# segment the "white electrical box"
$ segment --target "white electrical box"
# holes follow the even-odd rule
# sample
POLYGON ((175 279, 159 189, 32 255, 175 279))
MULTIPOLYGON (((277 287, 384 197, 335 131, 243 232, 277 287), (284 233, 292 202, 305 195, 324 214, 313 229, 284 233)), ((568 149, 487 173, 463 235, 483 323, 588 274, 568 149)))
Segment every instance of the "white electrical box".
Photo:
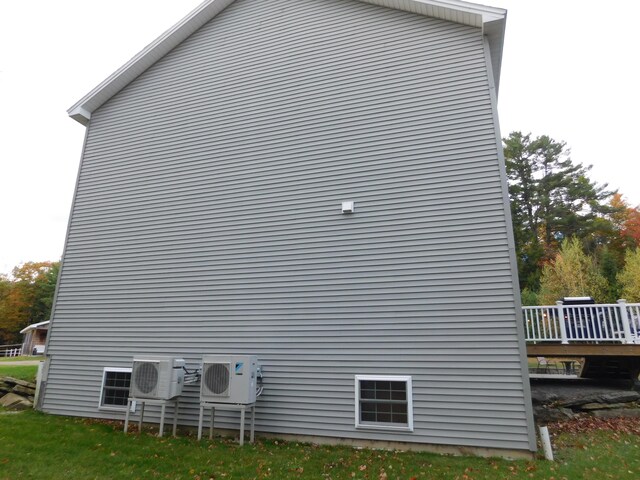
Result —
POLYGON ((342 213, 353 213, 355 209, 355 202, 353 201, 345 201, 343 202, 342 203, 342 213))

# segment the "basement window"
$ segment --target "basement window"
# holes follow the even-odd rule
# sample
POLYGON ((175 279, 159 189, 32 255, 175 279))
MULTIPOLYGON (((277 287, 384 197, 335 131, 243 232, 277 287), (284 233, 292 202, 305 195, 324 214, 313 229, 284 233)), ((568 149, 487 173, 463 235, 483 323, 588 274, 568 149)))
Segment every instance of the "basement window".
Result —
POLYGON ((355 384, 356 428, 379 429, 413 431, 412 400, 412 385, 410 376, 387 376, 355 375, 355 384))
POLYGON ((129 395, 131 376, 131 368, 126 368, 106 367, 103 371, 103 375, 99 408, 105 408, 126 409, 129 395))

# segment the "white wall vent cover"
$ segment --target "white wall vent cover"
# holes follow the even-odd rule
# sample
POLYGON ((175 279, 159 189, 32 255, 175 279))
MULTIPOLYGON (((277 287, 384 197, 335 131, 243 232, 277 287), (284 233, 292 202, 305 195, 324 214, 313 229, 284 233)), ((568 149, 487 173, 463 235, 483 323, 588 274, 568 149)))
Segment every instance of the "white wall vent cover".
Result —
POLYGON ((130 389, 130 396, 134 398, 161 399, 171 399, 181 394, 184 381, 184 368, 185 363, 183 359, 170 356, 148 356, 135 356, 133 362, 130 389))
POLYGON ((200 400, 204 402, 217 403, 249 404, 255 402, 256 398, 257 367, 258 369, 257 357, 252 355, 205 355, 203 359, 201 383, 201 396, 200 400))

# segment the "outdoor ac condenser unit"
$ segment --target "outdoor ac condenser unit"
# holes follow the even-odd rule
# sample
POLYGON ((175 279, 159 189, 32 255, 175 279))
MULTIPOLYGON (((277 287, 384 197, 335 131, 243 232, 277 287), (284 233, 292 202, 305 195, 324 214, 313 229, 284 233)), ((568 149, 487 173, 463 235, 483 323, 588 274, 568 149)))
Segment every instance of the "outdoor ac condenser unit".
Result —
POLYGON ((166 400, 173 398, 181 394, 184 381, 184 369, 185 361, 181 358, 170 356, 162 356, 147 355, 134 357, 130 387, 130 396, 134 398, 138 398, 166 400))
POLYGON ((256 356, 248 355, 205 355, 203 359, 201 378, 201 401, 213 403, 250 404, 256 402, 257 372, 259 367, 256 356))

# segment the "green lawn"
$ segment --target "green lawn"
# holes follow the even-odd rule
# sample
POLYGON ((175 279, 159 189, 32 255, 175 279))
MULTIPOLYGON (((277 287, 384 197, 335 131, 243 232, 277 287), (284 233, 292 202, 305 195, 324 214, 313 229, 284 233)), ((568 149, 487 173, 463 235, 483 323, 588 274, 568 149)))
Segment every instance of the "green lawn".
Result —
POLYGON ((441 456, 432 454, 333 447, 259 439, 255 445, 238 446, 234 441, 222 440, 196 442, 192 435, 160 439, 147 432, 143 434, 122 434, 122 422, 104 422, 47 415, 32 410, 15 414, 0 413, 0 479, 177 479, 203 480, 268 478, 275 479, 370 479, 374 480, 421 479, 493 480, 498 479, 640 479, 640 421, 625 420, 627 426, 614 425, 615 431, 577 431, 569 427, 568 433, 555 433, 557 462, 535 461, 512 461, 466 457, 441 456))
POLYGON ((18 356, 16 357, 0 357, 0 363, 4 362, 25 361, 37 360, 41 360, 44 358, 41 356, 37 357, 33 356, 18 356))
POLYGON ((18 379, 34 382, 36 377, 38 366, 36 365, 2 365, 0 362, 0 377, 9 376, 18 379))

